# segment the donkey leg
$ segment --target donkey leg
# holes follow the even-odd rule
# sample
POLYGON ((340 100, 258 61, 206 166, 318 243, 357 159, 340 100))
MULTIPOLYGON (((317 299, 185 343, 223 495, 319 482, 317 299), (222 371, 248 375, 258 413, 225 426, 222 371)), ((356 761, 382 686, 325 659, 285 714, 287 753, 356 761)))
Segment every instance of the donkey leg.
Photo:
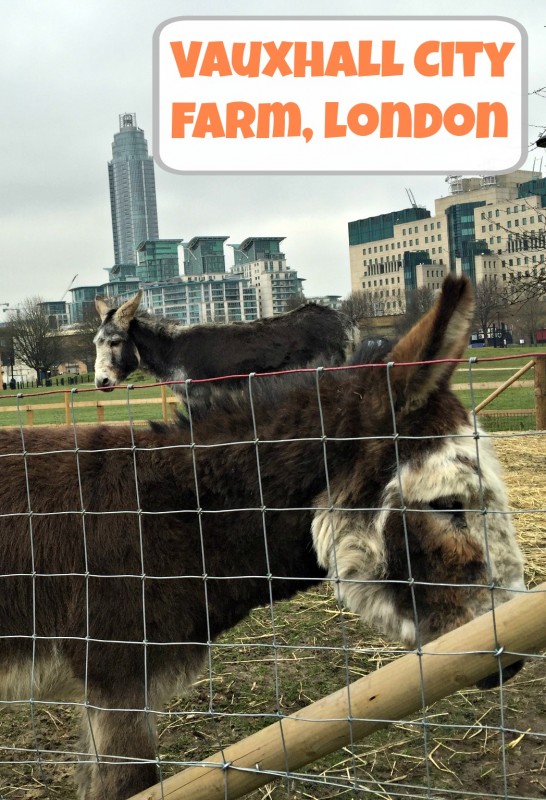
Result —
POLYGON ((95 709, 84 710, 83 729, 83 759, 77 768, 77 780, 79 797, 83 800, 124 800, 145 789, 157 782, 157 772, 155 764, 157 740, 155 722, 152 716, 139 711, 122 711, 95 709), (153 763, 129 763, 147 760, 153 763))

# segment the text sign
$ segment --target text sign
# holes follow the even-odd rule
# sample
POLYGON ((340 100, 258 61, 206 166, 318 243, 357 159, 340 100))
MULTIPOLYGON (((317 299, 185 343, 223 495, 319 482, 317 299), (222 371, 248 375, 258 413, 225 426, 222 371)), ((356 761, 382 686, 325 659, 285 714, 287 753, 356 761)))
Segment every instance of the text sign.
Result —
POLYGON ((161 167, 178 172, 308 172, 313 173, 406 172, 490 173, 513 170, 522 163, 526 146, 526 34, 515 21, 497 18, 443 18, 331 18, 173 19, 158 27, 154 39, 155 96, 154 155, 161 167))

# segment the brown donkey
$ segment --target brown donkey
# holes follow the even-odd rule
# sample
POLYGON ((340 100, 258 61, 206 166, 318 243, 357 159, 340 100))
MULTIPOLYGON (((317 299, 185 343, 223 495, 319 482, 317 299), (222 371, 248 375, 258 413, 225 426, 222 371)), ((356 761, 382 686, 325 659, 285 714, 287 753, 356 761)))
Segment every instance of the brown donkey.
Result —
MULTIPOLYGON (((83 701, 83 755, 77 772, 81 799, 122 800, 156 782, 155 710, 198 675, 210 642, 246 616, 251 609, 325 580, 333 581, 342 601, 361 617, 412 648, 472 619, 524 589, 522 559, 515 538, 497 462, 487 437, 479 437, 448 383, 453 362, 344 369, 254 380, 236 392, 213 392, 211 413, 157 429, 100 426, 63 430, 53 428, 0 430, 1 497, 0 510, 0 697, 5 701, 83 701)), ((399 363, 459 358, 465 349, 474 305, 468 280, 448 278, 434 307, 394 348, 388 360, 399 363)))

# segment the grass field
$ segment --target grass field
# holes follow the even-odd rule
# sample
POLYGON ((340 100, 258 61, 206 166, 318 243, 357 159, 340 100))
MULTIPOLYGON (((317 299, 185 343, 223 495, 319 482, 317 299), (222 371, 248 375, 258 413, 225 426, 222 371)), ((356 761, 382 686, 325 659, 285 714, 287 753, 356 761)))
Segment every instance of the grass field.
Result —
MULTIPOLYGON (((121 422, 130 419, 142 422, 152 419, 160 419, 162 415, 160 387, 142 388, 142 384, 155 383, 153 377, 140 373, 135 379, 131 377, 127 380, 136 387, 130 391, 121 387, 108 394, 97 391, 92 383, 78 385, 76 389, 29 389, 21 392, 22 397, 16 398, 16 393, 9 390, 0 391, 0 426, 28 424, 27 405, 40 406, 33 413, 33 424, 64 424, 66 419, 65 400, 67 396, 70 404, 70 419, 79 422, 98 422, 97 403, 104 403, 104 422, 121 422), (147 400, 156 402, 143 403, 147 400)), ((461 364, 455 371, 452 383, 463 403, 470 408, 490 395, 494 387, 506 380, 529 361, 529 357, 521 357, 522 348, 512 347, 500 349, 492 348, 468 349, 466 357, 479 359, 471 365, 461 364), (501 357, 507 360, 495 361, 483 361, 483 359, 501 357), (507 356, 519 356, 512 359, 507 356), (473 388, 471 393, 470 380, 473 388)), ((534 408, 534 397, 532 385, 533 371, 531 370, 488 406, 488 412, 526 409, 532 412, 534 408)), ((532 413, 512 422, 512 429, 532 429, 534 425, 532 413)), ((539 348, 529 348, 524 353, 545 352, 539 348)), ((504 428, 496 417, 497 430, 504 428)), ((485 414, 483 423, 490 428, 485 414)))

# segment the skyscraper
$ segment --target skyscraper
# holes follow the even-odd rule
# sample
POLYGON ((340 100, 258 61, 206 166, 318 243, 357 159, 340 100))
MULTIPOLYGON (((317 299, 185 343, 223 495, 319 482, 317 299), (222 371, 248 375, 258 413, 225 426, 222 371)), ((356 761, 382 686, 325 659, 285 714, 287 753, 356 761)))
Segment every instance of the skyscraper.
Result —
POLYGON ((143 130, 137 127, 136 114, 124 113, 119 116, 120 131, 114 135, 112 147, 113 157, 108 166, 115 262, 116 265, 138 264, 137 247, 141 242, 159 238, 155 187, 154 165, 152 157, 148 155, 148 149, 143 130))

